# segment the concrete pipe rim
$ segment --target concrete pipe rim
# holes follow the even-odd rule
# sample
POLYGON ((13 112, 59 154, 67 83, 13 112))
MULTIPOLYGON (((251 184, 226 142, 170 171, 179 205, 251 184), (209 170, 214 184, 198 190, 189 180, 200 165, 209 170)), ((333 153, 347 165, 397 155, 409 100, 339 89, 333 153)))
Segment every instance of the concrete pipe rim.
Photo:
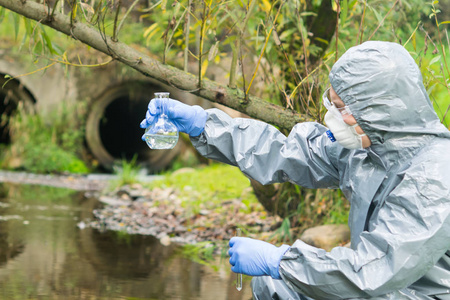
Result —
MULTIPOLYGON (((86 132, 85 136, 87 145, 90 151, 101 166, 107 170, 112 171, 115 165, 119 165, 122 159, 113 156, 105 146, 102 140, 101 133, 100 124, 108 107, 115 101, 122 98, 130 98, 130 83, 123 83, 107 89, 98 97, 92 103, 86 121, 86 132)), ((141 159, 138 163, 152 172, 160 170, 168 166, 173 159, 179 154, 182 148, 183 142, 181 138, 173 150, 149 150, 149 159, 141 159)), ((140 96, 145 95, 148 100, 140 100, 145 102, 145 108, 154 92, 162 90, 153 84, 145 82, 139 83, 133 82, 132 86, 137 89, 132 91, 140 96)), ((145 110, 143 110, 141 119, 136 120, 136 127, 130 129, 139 131, 143 134, 144 130, 139 128, 139 123, 145 116, 145 110)), ((139 140, 144 144, 146 142, 139 140)))

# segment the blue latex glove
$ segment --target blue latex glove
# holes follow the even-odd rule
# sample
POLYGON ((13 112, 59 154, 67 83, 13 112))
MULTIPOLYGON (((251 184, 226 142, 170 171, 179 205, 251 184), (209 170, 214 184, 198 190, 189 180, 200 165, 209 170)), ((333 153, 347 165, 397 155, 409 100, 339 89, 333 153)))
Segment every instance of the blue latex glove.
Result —
POLYGON ((283 245, 278 247, 266 242, 254 239, 242 237, 234 237, 230 239, 229 244, 230 248, 228 252, 230 259, 229 261, 232 266, 231 270, 236 273, 241 273, 246 275, 257 276, 269 275, 275 279, 281 279, 278 269, 283 254, 291 247, 287 245, 283 245))
MULTIPOLYGON (((191 136, 198 136, 203 132, 207 117, 207 113, 204 109, 197 105, 193 106, 185 104, 179 101, 171 99, 165 99, 155 98, 150 101, 146 115, 146 118, 141 122, 140 127, 145 129, 153 123, 157 116, 161 114, 161 106, 165 103, 164 111, 167 116, 176 126, 179 132, 183 132, 188 134, 191 136)), ((141 139, 145 140, 144 137, 141 139)))

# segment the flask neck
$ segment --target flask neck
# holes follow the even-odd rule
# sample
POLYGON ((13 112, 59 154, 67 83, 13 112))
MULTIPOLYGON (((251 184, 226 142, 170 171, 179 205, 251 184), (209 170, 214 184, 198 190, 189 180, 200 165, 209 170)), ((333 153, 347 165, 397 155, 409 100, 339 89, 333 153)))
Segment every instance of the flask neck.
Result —
POLYGON ((167 116, 163 111, 159 116, 158 115, 157 122, 155 123, 159 124, 163 123, 162 124, 170 122, 169 121, 169 120, 167 116))
POLYGON ((161 99, 160 97, 161 101, 161 116, 165 116, 163 117, 167 118, 167 98, 162 97, 161 99))

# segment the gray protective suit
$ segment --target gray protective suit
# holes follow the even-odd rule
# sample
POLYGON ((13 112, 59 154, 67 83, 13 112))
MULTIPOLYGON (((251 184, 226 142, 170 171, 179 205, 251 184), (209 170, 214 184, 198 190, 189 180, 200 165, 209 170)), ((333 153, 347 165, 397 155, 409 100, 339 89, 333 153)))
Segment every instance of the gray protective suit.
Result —
POLYGON ((297 240, 282 258, 279 269, 282 280, 273 280, 269 277, 254 277, 252 284, 254 299, 450 299, 450 132, 440 122, 434 111, 422 82, 422 76, 415 62, 406 50, 398 44, 385 42, 366 42, 347 51, 332 68, 329 78, 334 90, 349 107, 357 121, 371 140, 372 146, 362 150, 349 150, 327 139, 325 126, 313 122, 297 124, 287 137, 268 124, 250 119, 231 118, 219 110, 209 110, 205 130, 200 136, 191 139, 198 151, 206 157, 237 166, 247 175, 264 184, 289 181, 308 188, 340 188, 351 203, 349 222, 351 233, 351 248, 337 247, 328 252, 311 246, 297 240))

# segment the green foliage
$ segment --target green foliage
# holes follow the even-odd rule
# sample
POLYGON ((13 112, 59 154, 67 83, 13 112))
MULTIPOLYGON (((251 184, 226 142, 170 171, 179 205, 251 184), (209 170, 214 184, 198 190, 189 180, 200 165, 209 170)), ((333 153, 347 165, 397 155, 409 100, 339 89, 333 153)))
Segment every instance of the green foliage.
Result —
POLYGON ((21 167, 25 170, 35 173, 58 173, 62 172, 79 173, 87 173, 88 170, 85 164, 73 154, 64 150, 60 147, 52 143, 42 143, 36 144, 28 145, 28 149, 24 150, 23 155, 23 162, 21 167))
MULTIPOLYGON (((169 174, 161 181, 155 181, 150 184, 152 186, 169 186, 179 188, 180 190, 195 191, 199 192, 199 198, 205 201, 223 200, 227 200, 241 197, 243 191, 250 186, 248 178, 244 176, 238 168, 220 163, 214 163, 210 165, 201 167, 196 170, 192 170, 180 171, 169 174)), ((250 199, 253 196, 249 195, 250 199)))
MULTIPOLYGON (((342 194, 341 190, 331 193, 334 198, 329 205, 325 211, 323 211, 324 215, 324 224, 347 224, 349 216, 349 209, 350 207, 348 202, 342 194)), ((327 200, 324 201, 328 202, 327 200)))
POLYGON ((276 230, 277 240, 281 242, 287 242, 292 241, 291 226, 291 224, 289 218, 285 218, 282 223, 280 227, 276 230))
MULTIPOLYGON (((447 112, 450 107, 450 76, 448 62, 449 49, 450 45, 447 31, 449 16, 448 9, 443 13, 438 6, 448 7, 450 0, 425 2, 414 0, 407 1, 396 1, 388 4, 384 1, 367 1, 365 15, 362 14, 365 3, 356 3, 345 24, 340 24, 338 52, 342 53, 351 46, 369 39, 374 40, 383 40, 397 42, 405 46, 410 52, 421 69, 425 85, 438 115, 446 126, 450 127, 450 120, 447 112), (360 37, 355 41, 355 33, 360 37), (364 15, 363 23, 360 21, 364 15)), ((336 47, 331 45, 330 50, 336 47)))
POLYGON ((157 187, 173 187, 180 190, 180 198, 185 199, 184 205, 190 206, 195 211, 205 208, 215 207, 222 202, 233 199, 241 199, 244 204, 248 207, 255 203, 258 203, 253 193, 244 193, 250 188, 249 180, 241 172, 238 168, 228 165, 215 163, 211 165, 199 168, 196 170, 182 169, 171 174, 167 174, 163 180, 154 181, 150 183, 150 188, 157 187))
POLYGON ((291 227, 300 232, 309 227, 321 224, 345 224, 348 222, 349 204, 340 190, 318 189, 306 189, 290 183, 286 183, 279 186, 278 197, 280 204, 277 208, 277 212, 284 220, 277 232, 279 237, 287 242, 293 235, 286 229, 291 227))
POLYGON ((84 125, 84 106, 81 102, 71 106, 64 103, 56 110, 46 115, 33 114, 32 110, 20 103, 14 116, 10 118, 9 122, 10 126, 11 144, 2 152, 2 166, 7 168, 20 169, 36 173, 59 173, 63 172, 78 173, 87 173, 89 170, 86 165, 79 157, 82 153, 83 149, 84 125))
MULTIPOLYGON (((211 70, 231 66, 225 72, 230 79, 229 84, 273 102, 311 116, 321 123, 324 112, 320 102, 320 94, 328 84, 327 74, 335 61, 347 48, 370 39, 394 41, 402 44, 409 39, 419 20, 431 38, 438 38, 445 42, 444 30, 449 24, 448 12, 442 12, 438 6, 446 6, 449 0, 424 3, 419 0, 407 0, 388 2, 383 0, 365 1, 360 0, 330 1, 239 1, 193 1, 189 7, 189 0, 173 0, 127 4, 112 3, 96 0, 88 3, 74 2, 70 11, 59 3, 48 11, 70 15, 73 21, 87 23, 98 28, 104 33, 141 49, 145 48, 165 62, 182 67, 201 77, 216 76, 218 72, 211 70), (440 15, 444 18, 435 23, 434 18, 440 15), (338 12, 340 17, 336 24, 338 12)), ((58 57, 58 61, 70 64, 67 58, 74 49, 69 43, 69 39, 59 38, 58 34, 33 21, 2 10, 0 16, 3 20, 0 32, 18 39, 22 37, 21 46, 25 46, 38 56, 58 57)), ((442 118, 450 104, 449 97, 440 90, 433 88, 435 102, 442 118)), ((419 40, 425 36, 425 32, 417 31, 413 40, 419 40)))
MULTIPOLYGON (((431 11, 432 16, 443 13, 437 8, 438 2, 430 2, 424 6, 422 1, 414 0, 387 2, 382 0, 370 1, 347 0, 340 2, 339 8, 333 0, 331 10, 335 15, 339 10, 340 16, 338 24, 330 13, 322 19, 320 14, 323 1, 261 1, 256 4, 251 2, 207 1, 199 3, 195 2, 191 10, 189 31, 183 27, 189 8, 186 1, 163 1, 151 6, 141 18, 149 24, 144 33, 147 45, 165 61, 176 64, 181 64, 176 58, 188 55, 184 59, 198 64, 196 72, 201 76, 208 76, 208 69, 218 65, 226 58, 241 62, 241 70, 226 69, 230 78, 237 72, 242 73, 236 82, 237 87, 275 103, 291 108, 311 116, 320 122, 323 118, 324 110, 321 106, 320 99, 321 93, 328 84, 327 74, 337 58, 350 47, 367 40, 381 40, 394 41, 404 44, 411 36, 420 20, 431 37, 437 36, 433 32, 437 29, 427 17, 431 11), (326 33, 336 30, 334 37, 326 33), (315 20, 323 26, 316 26, 315 20)), ((431 95, 442 119, 450 104, 446 86, 442 86, 431 95)), ((440 27, 448 26, 447 18, 438 22, 440 27)), ((417 32, 414 39, 425 38, 424 32, 417 32)))
POLYGON ((138 176, 140 168, 137 162, 137 155, 134 155, 132 159, 128 162, 125 158, 121 160, 121 165, 113 167, 115 176, 116 174, 118 179, 111 181, 110 190, 124 185, 130 185, 139 182, 138 176))
POLYGON ((441 17, 441 11, 438 7, 439 1, 434 1, 430 3, 431 11, 429 18, 435 25, 434 32, 429 25, 427 30, 425 26, 420 28, 424 35, 423 42, 417 42, 414 38, 412 45, 416 54, 416 59, 424 76, 424 82, 428 93, 433 103, 436 112, 446 126, 450 129, 450 115, 448 114, 450 107, 450 72, 449 68, 450 40, 448 34, 447 29, 443 30, 450 22, 446 19, 442 22, 442 18, 446 18, 450 17, 449 13, 445 14, 441 17), (428 51, 428 44, 433 44, 433 51, 428 51), (420 48, 417 45, 423 43, 420 48))
POLYGON ((50 29, 43 25, 7 10, 3 9, 0 13, 0 35, 3 40, 9 38, 16 42, 17 48, 19 51, 26 48, 34 57, 52 55, 60 55, 63 53, 63 49, 70 45, 70 41, 66 38, 63 38, 63 34, 50 29))

